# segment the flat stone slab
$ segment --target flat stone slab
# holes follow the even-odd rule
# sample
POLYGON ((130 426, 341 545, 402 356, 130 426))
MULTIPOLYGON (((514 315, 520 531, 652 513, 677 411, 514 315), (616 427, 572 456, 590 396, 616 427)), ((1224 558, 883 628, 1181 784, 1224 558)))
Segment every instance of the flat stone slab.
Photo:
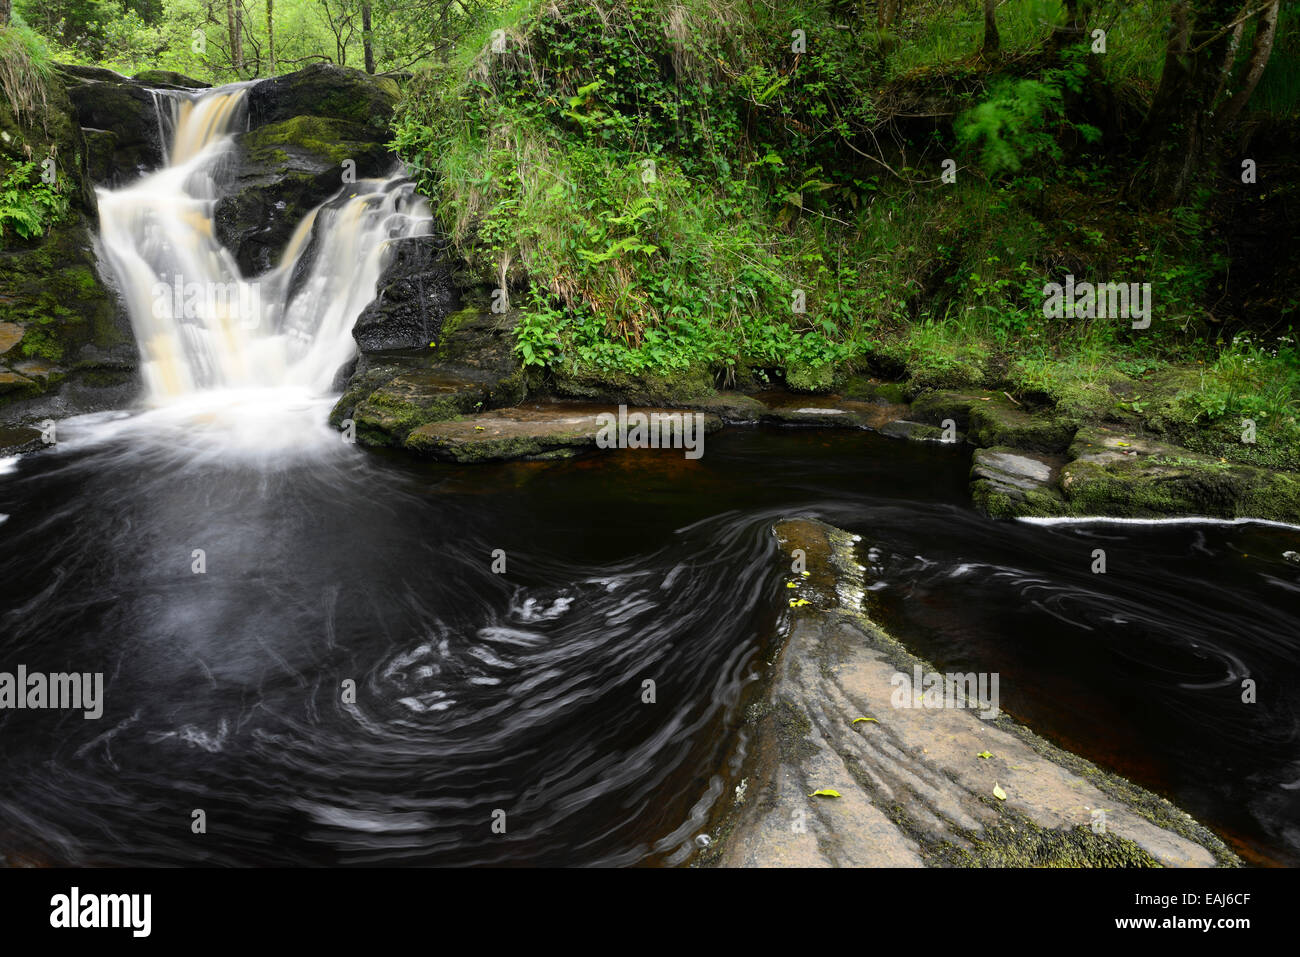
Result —
POLYGON ((1070 449, 1073 459, 1061 469, 1060 488, 1072 514, 1143 517, 1195 515, 1224 518, 1261 518, 1300 523, 1300 474, 1230 462, 1109 426, 1093 426, 1080 429, 1070 449))
POLYGON ((972 443, 982 447, 1005 446, 1044 452, 1060 452, 1068 447, 1075 432, 1074 426, 1048 413, 1031 411, 1004 392, 986 391, 938 391, 919 396, 912 405, 910 417, 931 424, 939 425, 946 419, 952 419, 958 428, 968 433, 972 443))
POLYGON ((1015 699, 1014 688, 1000 688, 996 698, 986 675, 983 702, 959 689, 929 707, 898 679, 937 672, 874 624, 863 610, 866 583, 853 536, 818 521, 788 519, 772 530, 788 560, 798 548, 806 554, 807 576, 791 574, 789 636, 767 669, 768 688, 748 710, 749 752, 704 861, 723 866, 1134 866, 1207 867, 1240 863, 1222 841, 1169 802, 1050 744, 1000 710, 1015 699))
POLYGON ((917 442, 928 442, 959 445, 967 443, 967 436, 959 431, 955 432, 951 439, 945 438, 945 430, 932 425, 907 419, 897 419, 884 424, 879 430, 885 436, 917 442))
POLYGON ((846 398, 837 394, 827 395, 807 395, 773 391, 758 394, 754 398, 762 404, 764 410, 759 420, 772 424, 879 430, 906 412, 906 406, 892 403, 846 398))
POLYGON ((34 428, 26 426, 0 426, 0 457, 4 457, 41 450, 47 447, 41 437, 41 432, 34 428))
POLYGON ((17 323, 0 321, 0 356, 5 355, 17 346, 23 337, 24 333, 23 327, 17 323))
POLYGON ((1051 478, 1053 469, 1049 463, 1026 454, 1019 454, 989 449, 979 449, 974 456, 974 473, 991 480, 1007 482, 1021 488, 1031 488, 1047 483, 1051 478))
POLYGON ((0 369, 0 394, 34 387, 35 383, 30 379, 16 372, 0 369))
MULTIPOLYGON (((602 414, 618 416, 618 406, 557 401, 539 401, 450 420, 423 424, 412 431, 404 444, 409 450, 435 459, 463 462, 566 458, 596 449, 602 414)), ((687 443, 703 448, 702 437, 694 431, 694 425, 684 432, 685 416, 699 415, 704 435, 715 432, 724 426, 719 416, 686 409, 632 407, 626 411, 629 418, 638 413, 659 424, 658 436, 661 447, 679 449, 685 455, 687 443)))

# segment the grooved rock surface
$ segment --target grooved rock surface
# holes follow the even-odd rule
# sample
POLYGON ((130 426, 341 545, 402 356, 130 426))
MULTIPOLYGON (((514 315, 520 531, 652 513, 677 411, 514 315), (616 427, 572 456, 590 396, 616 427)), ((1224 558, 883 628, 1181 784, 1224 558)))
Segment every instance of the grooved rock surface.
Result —
POLYGON ((755 725, 742 796, 734 799, 709 860, 725 866, 1136 866, 1203 867, 1238 863, 1221 841, 1168 802, 1047 743, 998 709, 1014 698, 1014 689, 969 685, 981 701, 961 690, 926 701, 914 678, 936 671, 877 627, 863 614, 864 582, 851 535, 814 520, 778 522, 773 531, 787 557, 803 548, 809 575, 794 576, 789 636, 770 664, 770 686, 749 712, 755 725), (839 796, 813 796, 818 790, 834 790, 839 796))

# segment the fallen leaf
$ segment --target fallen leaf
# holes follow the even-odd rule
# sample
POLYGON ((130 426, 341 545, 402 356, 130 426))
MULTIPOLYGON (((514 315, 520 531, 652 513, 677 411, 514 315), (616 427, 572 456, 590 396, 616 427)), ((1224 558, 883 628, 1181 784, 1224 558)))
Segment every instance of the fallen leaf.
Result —
POLYGON ((852 720, 851 724, 855 725, 860 722, 870 722, 879 723, 877 719, 868 717, 859 717, 852 720))
POLYGON ((834 789, 824 788, 813 792, 809 796, 831 797, 836 798, 841 797, 840 793, 834 789))
POLYGON ((984 759, 988 759, 993 756, 991 752, 986 750, 977 754, 977 757, 984 759))
POLYGON ((1007 796, 996 782, 993 789, 993 795, 999 800, 1006 801, 1007 796))

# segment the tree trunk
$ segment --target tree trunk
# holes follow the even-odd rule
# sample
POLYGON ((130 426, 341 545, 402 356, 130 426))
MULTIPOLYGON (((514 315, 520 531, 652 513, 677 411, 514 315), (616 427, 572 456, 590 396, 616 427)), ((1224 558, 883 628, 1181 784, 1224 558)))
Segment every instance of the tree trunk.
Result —
POLYGON ((364 64, 366 73, 373 75, 375 71, 375 64, 372 37, 372 12, 370 3, 363 3, 361 10, 362 18, 364 64))
POLYGON ((11 4, 12 0, 0 0, 0 26, 4 26, 8 25, 11 19, 11 4))
POLYGON ((242 38, 243 29, 241 0, 226 0, 227 25, 230 45, 230 53, 232 66, 236 72, 242 71, 243 65, 242 38))
POLYGON ((984 14, 984 34, 982 50, 982 55, 987 57, 996 54, 1000 48, 1000 37, 997 26, 996 17, 997 0, 984 0, 983 6, 984 14))
POLYGON ((1238 9, 1238 0, 1177 0, 1171 11, 1172 25, 1160 82, 1144 125, 1143 135, 1149 144, 1150 171, 1144 192, 1146 201, 1158 206, 1172 206, 1185 199, 1213 138, 1210 118, 1226 52, 1232 41, 1229 25, 1238 9))
POLYGON ((266 0, 266 18, 268 38, 268 49, 269 75, 275 76, 277 71, 275 55, 274 22, 273 5, 275 0, 266 0))
POLYGON ((236 0, 225 0, 227 28, 227 36, 231 58, 233 64, 234 58, 234 52, 237 38, 235 14, 235 6, 236 0))
POLYGON ((1227 86, 1234 68, 1236 57, 1245 28, 1245 21, 1237 23, 1232 33, 1228 48, 1225 52, 1223 63, 1220 73, 1218 86, 1214 96, 1214 102, 1218 102, 1227 86))
POLYGON ((1280 11, 1280 0, 1275 1, 1261 14, 1256 25, 1250 54, 1246 64, 1245 73, 1240 86, 1222 108, 1217 111, 1213 127, 1213 135, 1218 136, 1234 123, 1252 95, 1270 58, 1275 39, 1280 11))
POLYGON ((243 44, 243 13, 242 0, 234 0, 235 12, 235 31, 232 48, 232 59, 236 72, 242 71, 244 67, 243 44))
POLYGON ((877 0, 877 23, 879 32, 887 30, 896 22, 901 13, 902 0, 877 0))

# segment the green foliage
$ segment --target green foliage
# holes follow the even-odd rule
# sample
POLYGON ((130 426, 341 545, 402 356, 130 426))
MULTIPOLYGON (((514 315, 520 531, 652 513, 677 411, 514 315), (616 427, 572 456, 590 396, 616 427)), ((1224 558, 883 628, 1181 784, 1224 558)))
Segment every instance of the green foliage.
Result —
POLYGON ((17 121, 30 123, 39 117, 43 122, 47 98, 46 86, 52 74, 51 54, 47 44, 40 35, 23 24, 15 22, 0 29, 0 91, 17 121))
POLYGON ((959 145, 978 147, 982 166, 990 176, 1019 171, 1026 159, 1037 154, 1045 154, 1052 159, 1060 159, 1060 148, 1053 136, 1045 130, 1049 120, 1060 115, 1062 99, 1061 91, 1034 79, 1001 80, 993 86, 989 98, 959 117, 954 128, 959 145))
POLYGON ((1277 424, 1281 428, 1294 429, 1300 408, 1300 352, 1291 336, 1280 337, 1272 347, 1266 347, 1244 333, 1235 337, 1203 374, 1199 390, 1186 393, 1183 400, 1199 420, 1213 422, 1221 419, 1242 417, 1255 420, 1260 427, 1277 424))
POLYGON ((848 187, 808 160, 817 152, 801 135, 746 142, 752 111, 771 112, 763 132, 781 130, 779 117, 798 109, 827 126, 844 120, 812 107, 828 98, 824 73, 833 54, 811 57, 807 75, 792 73, 781 47, 760 55, 731 12, 694 2, 666 11, 658 4, 635 0, 602 12, 572 4, 555 15, 534 16, 531 6, 515 8, 514 19, 485 30, 472 54, 414 84, 395 132, 394 147, 410 163, 456 241, 487 276, 519 263, 534 282, 517 329, 519 351, 526 363, 607 372, 671 372, 703 360, 726 378, 745 366, 795 368, 814 378, 861 353, 871 324, 857 274, 836 264, 849 258, 847 242, 811 218, 848 187), (749 61, 743 74, 726 64, 749 61), (792 96, 793 78, 808 81, 792 96), (807 308, 796 311, 796 289, 807 308))
MULTIPOLYGON (((987 98, 958 117, 954 125, 955 136, 959 145, 978 149, 982 167, 991 178, 1020 171, 1023 165, 1033 158, 1042 157, 1055 162, 1061 160, 1063 153, 1056 134, 1064 116, 1064 92, 1080 92, 1087 69, 1078 47, 1064 53, 1065 66, 1044 71, 1041 78, 1000 78, 991 85, 987 98)), ((1088 124, 1077 123, 1072 126, 1087 143, 1097 142, 1101 132, 1088 124)))
POLYGON ((69 203, 65 183, 61 180, 53 184, 46 183, 40 177, 36 163, 28 162, 11 167, 0 179, 0 249, 4 244, 9 233, 26 240, 45 235, 51 225, 60 221, 67 214, 69 203))

